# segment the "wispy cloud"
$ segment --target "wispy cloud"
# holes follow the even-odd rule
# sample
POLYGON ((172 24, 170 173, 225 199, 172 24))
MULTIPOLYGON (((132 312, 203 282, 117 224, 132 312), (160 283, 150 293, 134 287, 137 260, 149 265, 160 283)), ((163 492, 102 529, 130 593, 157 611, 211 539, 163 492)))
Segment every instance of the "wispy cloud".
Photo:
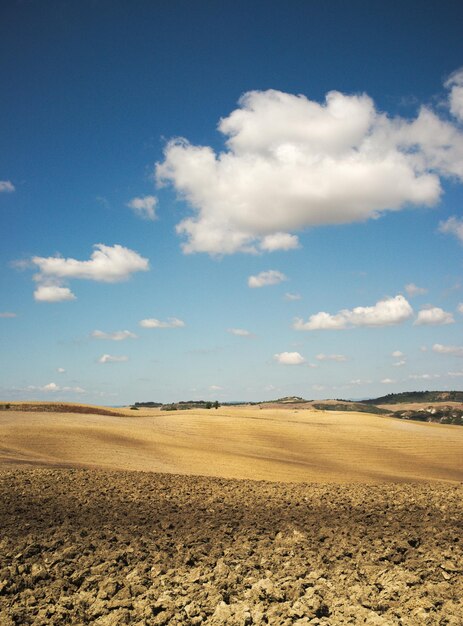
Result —
POLYGON ((275 285, 287 280, 287 278, 282 272, 275 270, 269 270, 261 272, 257 275, 250 276, 248 279, 248 286, 251 288, 262 288, 260 287, 275 285))
POLYGON ((135 339, 138 337, 133 332, 126 330, 116 331, 112 333, 108 333, 98 330, 94 330, 91 334, 92 337, 98 339, 116 341, 122 341, 128 339, 135 339))
POLYGON ((185 323, 183 320, 173 317, 167 319, 167 321, 162 321, 158 319, 154 318, 150 318, 144 319, 139 322, 140 327, 152 329, 156 328, 160 329, 175 328, 180 328, 185 327, 185 323))
POLYGON ((128 202, 127 206, 139 217, 146 220, 154 221, 156 218, 155 209, 158 202, 156 197, 152 195, 149 195, 141 197, 135 197, 128 202))
POLYGON ((0 318, 6 318, 4 319, 11 318, 15 318, 17 317, 17 313, 11 312, 5 311, 7 312, 0 312, 0 318))
POLYGON ((345 355, 337 354, 329 354, 319 353, 321 354, 317 354, 315 358, 319 361, 328 361, 343 362, 347 361, 347 357, 345 355))
POLYGON ((11 181, 0 181, 0 193, 7 192, 5 193, 10 193, 15 191, 15 187, 11 181))
POLYGON ((294 319, 293 328, 296 330, 341 330, 354 327, 376 327, 400 324, 410 318, 413 314, 413 309, 405 298, 401 295, 398 295, 393 298, 387 298, 378 302, 374 305, 365 307, 362 306, 356 307, 352 310, 344 309, 333 315, 325 312, 320 312, 312 315, 306 323, 300 318, 294 319))
POLYGON ((297 301, 301 300, 301 295, 297 293, 292 293, 288 292, 284 294, 284 299, 290 301, 297 301))
POLYGON ((440 222, 438 228, 439 232, 446 234, 450 234, 454 236, 463 244, 463 219, 453 216, 445 220, 440 222))
POLYGON ((413 283, 410 283, 405 286, 405 290, 408 296, 411 297, 422 295, 426 294, 428 290, 426 288, 420 287, 419 287, 413 283))
POLYGON ((85 389, 78 386, 73 387, 69 386, 63 386, 57 385, 54 381, 42 386, 37 386, 31 385, 26 388, 25 391, 31 392, 52 393, 67 392, 79 394, 85 393, 85 389))
POLYGON ((459 357, 463 357, 463 346, 445 345, 437 343, 433 345, 432 350, 438 354, 451 355, 459 357))
POLYGON ((441 378, 439 374, 432 374, 424 373, 422 374, 410 374, 408 378, 412 380, 429 380, 441 378))
POLYGON ((113 363, 125 362, 128 361, 128 356, 120 356, 105 354, 103 354, 98 360, 98 362, 102 364, 113 363))
POLYGON ((227 332, 233 335, 241 337, 246 337, 250 338, 255 336, 253 333, 245 329, 235 328, 229 328, 228 330, 227 328, 227 332))

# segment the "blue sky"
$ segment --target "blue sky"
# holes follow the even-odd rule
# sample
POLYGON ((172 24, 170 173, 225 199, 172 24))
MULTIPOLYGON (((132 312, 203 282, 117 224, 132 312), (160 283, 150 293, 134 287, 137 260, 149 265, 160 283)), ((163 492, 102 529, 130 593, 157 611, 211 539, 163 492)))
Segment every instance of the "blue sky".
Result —
POLYGON ((458 2, 165 2, 84 1, 80 2, 3 2, 0 11, 1 146, 0 161, 0 399, 68 400, 106 404, 186 399, 259 400, 285 396, 362 398, 415 389, 460 389, 463 379, 463 76, 462 5, 458 2))

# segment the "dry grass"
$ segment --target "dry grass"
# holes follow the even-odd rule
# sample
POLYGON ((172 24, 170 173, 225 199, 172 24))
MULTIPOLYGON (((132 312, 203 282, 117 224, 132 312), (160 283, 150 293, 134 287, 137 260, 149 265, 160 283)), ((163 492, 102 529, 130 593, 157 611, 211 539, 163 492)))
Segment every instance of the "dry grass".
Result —
POLYGON ((289 409, 261 409, 257 407, 224 407, 217 410, 197 410, 164 412, 154 409, 143 409, 139 411, 120 410, 116 416, 81 413, 34 412, 9 410, 0 412, 0 465, 81 466, 215 476, 230 478, 262 479, 292 482, 312 481, 321 482, 369 482, 434 480, 463 481, 463 429, 459 427, 410 422, 368 414, 289 409))

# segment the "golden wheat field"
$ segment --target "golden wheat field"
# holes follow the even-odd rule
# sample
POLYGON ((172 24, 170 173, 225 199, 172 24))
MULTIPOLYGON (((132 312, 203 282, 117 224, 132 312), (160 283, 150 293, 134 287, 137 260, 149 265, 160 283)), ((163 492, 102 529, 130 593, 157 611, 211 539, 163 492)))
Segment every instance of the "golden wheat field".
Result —
POLYGON ((0 465, 67 466, 149 471, 246 479, 261 479, 288 482, 368 482, 437 480, 463 481, 463 428, 456 426, 447 426, 401 420, 371 414, 291 409, 261 408, 257 406, 241 406, 166 412, 155 409, 109 411, 110 415, 97 414, 98 409, 84 408, 95 412, 86 413, 10 410, 0 412, 0 465))

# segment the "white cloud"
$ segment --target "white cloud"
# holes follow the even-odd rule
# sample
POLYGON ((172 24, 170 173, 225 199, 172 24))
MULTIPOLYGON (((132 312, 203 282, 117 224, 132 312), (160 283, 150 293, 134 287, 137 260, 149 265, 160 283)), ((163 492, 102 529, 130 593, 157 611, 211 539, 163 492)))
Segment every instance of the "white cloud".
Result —
MULTIPOLYGON (((241 97, 238 108, 219 122, 218 129, 225 137, 225 149, 217 154, 211 146, 194 146, 185 139, 174 139, 166 145, 163 161, 156 164, 156 178, 159 185, 170 184, 191 209, 193 214, 177 224, 177 232, 184 238, 183 249, 185 253, 202 252, 213 254, 226 254, 273 249, 268 246, 268 236, 284 237, 283 248, 297 245, 292 233, 313 226, 356 222, 378 217, 383 212, 400 210, 411 204, 420 206, 436 204, 442 192, 440 177, 463 176, 463 134, 456 125, 441 119, 429 108, 421 107, 415 119, 391 118, 377 110, 371 98, 366 94, 348 95, 335 91, 329 92, 321 104, 302 95, 294 95, 275 90, 248 92, 241 97)), ((458 114, 459 93, 455 77, 447 86, 451 91, 452 111, 458 114)))
POLYGON ((457 309, 459 313, 463 314, 463 303, 460 303, 457 308, 457 309))
POLYGON ((280 233, 282 232, 268 235, 262 238, 260 245, 260 249, 264 251, 270 252, 280 250, 286 250, 295 249, 300 247, 299 241, 297 236, 286 233, 280 233))
POLYGON ((139 325, 144 328, 159 328, 163 329, 168 328, 180 328, 185 326, 185 322, 177 318, 172 317, 167 319, 167 321, 163 321, 153 318, 144 319, 139 322, 139 325))
POLYGON ((53 393, 64 392, 76 393, 78 394, 85 393, 84 389, 78 386, 73 387, 67 386, 62 387, 53 382, 52 382, 42 386, 37 386, 31 385, 27 387, 26 391, 31 392, 53 393))
POLYGON ((451 74, 451 75, 445 84, 446 87, 450 89, 449 100, 450 111, 455 117, 461 121, 463 121, 463 67, 451 74))
POLYGON ((154 221, 156 218, 155 209, 158 202, 156 197, 151 195, 140 197, 135 197, 129 201, 127 205, 137 216, 142 218, 142 219, 154 221))
POLYGON ((227 329, 227 332, 236 336, 245 337, 251 337, 255 336, 249 331, 245 329, 235 328, 231 328, 227 329))
POLYGON ((428 290, 425 288, 419 287, 413 283, 410 283, 405 286, 405 290, 408 296, 411 297, 422 295, 426 294, 428 290))
POLYGON ((248 286, 251 288, 259 288, 265 286, 275 285, 287 280, 287 278, 284 274, 279 271, 275 270, 267 270, 269 271, 264 271, 254 276, 250 276, 248 279, 248 286))
POLYGON ((67 371, 64 368, 60 367, 55 370, 59 373, 64 373, 67 371))
POLYGON ((290 301, 296 301, 301 300, 301 295, 297 293, 291 293, 287 292, 284 296, 284 299, 290 301))
POLYGON ((394 380, 389 378, 385 378, 380 381, 383 384, 394 384, 397 382, 394 380))
POLYGON ((148 271, 150 262, 134 251, 117 244, 113 246, 107 246, 103 244, 96 244, 89 260, 81 261, 72 258, 54 257, 40 257, 36 256, 32 258, 32 263, 38 267, 41 273, 35 279, 40 281, 49 277, 56 279, 85 279, 109 283, 127 280, 133 273, 140 271, 148 271))
POLYGON ((103 354, 98 360, 98 362, 102 364, 109 363, 124 362, 128 361, 128 357, 126 356, 114 356, 116 355, 103 354))
POLYGON ((446 234, 451 234, 455 236, 459 241, 463 243, 463 219, 459 219, 458 217, 452 216, 446 220, 439 223, 439 227, 438 228, 439 232, 446 234))
POLYGON ((455 356, 459 357, 463 357, 463 346, 442 345, 437 343, 433 345, 432 350, 437 353, 442 354, 446 354, 455 356))
POLYGON ((91 335, 93 338, 106 340, 119 341, 132 338, 132 339, 136 339, 137 335, 128 330, 116 331, 112 333, 108 333, 98 330, 94 330, 91 335))
POLYGON ((53 302, 72 301, 76 299, 76 297, 69 288, 56 285, 52 285, 44 284, 37 287, 34 292, 34 300, 41 302, 53 302))
POLYGON ((12 181, 0 181, 0 193, 3 192, 10 193, 15 191, 15 186, 10 182, 12 181))
POLYGON ((414 380, 428 380, 440 378, 440 374, 430 374, 424 373, 426 374, 412 374, 407 378, 414 380))
POLYGON ((305 363, 305 358, 298 352, 283 352, 281 353, 275 354, 273 358, 280 364, 285 365, 300 365, 305 363))
POLYGON ((448 372, 447 375, 451 377, 463 377, 463 371, 459 372, 448 372))
POLYGON ((16 318, 17 316, 17 314, 13 312, 0 312, 0 318, 16 318))
POLYGON ((404 357, 404 353, 398 350, 397 350, 393 352, 392 351, 391 356, 395 358, 399 358, 404 357))
POLYGON ((446 312, 441 308, 437 307, 429 307, 419 311, 417 318, 414 323, 414 325, 444 325, 454 323, 454 319, 452 313, 446 312))
POLYGON ((223 387, 216 385, 211 385, 210 387, 209 385, 209 390, 212 391, 219 391, 223 390, 223 387))
POLYGON ((405 365, 406 363, 406 361, 404 360, 400 360, 398 361, 393 363, 393 366, 396 367, 401 367, 405 365))
POLYGON ((329 355, 322 353, 319 354, 315 356, 318 361, 329 361, 344 362, 348 359, 345 355, 333 354, 329 355))
POLYGON ((401 295, 398 295, 393 298, 386 298, 376 303, 375 305, 366 307, 356 307, 350 310, 346 309, 340 311, 334 315, 324 312, 320 312, 310 316, 309 320, 305 323, 301 318, 296 318, 293 324, 294 330, 319 330, 336 329, 340 330, 352 327, 375 327, 399 324, 410 318, 413 314, 413 309, 405 298, 401 295))

